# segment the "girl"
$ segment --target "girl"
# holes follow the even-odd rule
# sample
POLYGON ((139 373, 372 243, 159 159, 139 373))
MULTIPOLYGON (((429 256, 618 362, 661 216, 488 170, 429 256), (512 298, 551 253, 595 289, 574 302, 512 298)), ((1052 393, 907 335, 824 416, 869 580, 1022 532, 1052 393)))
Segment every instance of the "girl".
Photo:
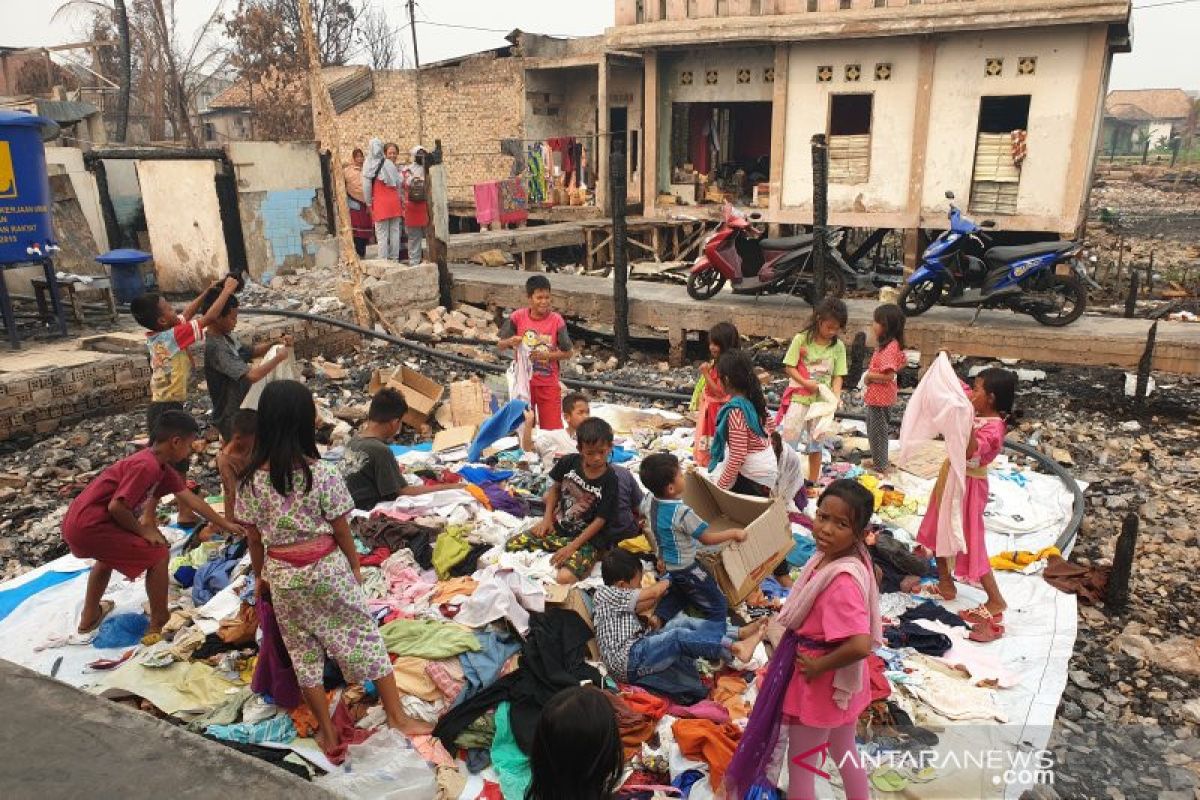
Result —
POLYGON ((624 767, 624 752, 613 706, 601 690, 590 686, 580 686, 561 690, 547 702, 540 715, 530 752, 531 781, 524 800, 608 800, 613 796, 624 767))
MULTIPOLYGON (((1007 423, 1015 418, 1013 409, 1017 377, 1015 373, 1001 368, 989 368, 978 374, 968 395, 976 415, 967 447, 967 476, 962 508, 966 552, 955 559, 954 574, 961 580, 979 582, 988 597, 984 604, 959 613, 969 623, 991 625, 999 634, 1006 605, 992 572, 986 548, 983 516, 989 497, 987 467, 1003 449, 1007 423)), ((930 551, 936 548, 939 500, 936 488, 919 530, 917 543, 930 551)), ((928 593, 943 600, 954 600, 957 592, 947 557, 937 557, 938 585, 928 593)))
POLYGON ((352 155, 352 162, 344 166, 344 176, 353 237, 356 252, 360 258, 365 258, 367 244, 374 238, 373 223, 364 193, 363 170, 365 156, 362 148, 354 148, 352 155))
POLYGON ((263 391, 259 405, 257 436, 252 456, 242 476, 236 503, 236 517, 245 520, 253 567, 260 593, 269 589, 274 610, 304 698, 318 723, 317 743, 333 760, 345 753, 332 723, 322 681, 326 656, 336 659, 348 683, 376 682, 390 726, 411 733, 422 732, 402 712, 390 661, 377 625, 367 609, 362 591, 358 557, 346 518, 354 504, 335 465, 321 460, 315 445, 315 405, 309 389, 294 381, 273 381, 263 391))
POLYGON ((403 216, 400 194, 401 177, 393 159, 398 157, 399 147, 391 142, 385 147, 381 139, 373 138, 370 143, 370 154, 362 167, 363 177, 362 181, 364 200, 374 221, 379 250, 378 257, 387 260, 398 260, 400 252, 403 216))
POLYGON ((875 504, 871 492, 855 481, 843 479, 834 481, 819 498, 813 530, 818 552, 805 565, 777 619, 786 630, 775 653, 746 728, 725 778, 731 796, 743 797, 753 784, 764 782, 782 721, 789 729, 789 798, 814 798, 814 770, 822 768, 822 757, 826 748, 840 772, 848 800, 866 800, 870 796, 867 776, 855 746, 856 721, 871 699, 865 658, 882 642, 878 587, 864 537, 875 504))
MULTIPOLYGON (((784 359, 787 374, 793 387, 803 391, 792 393, 791 401, 808 408, 819 398, 818 385, 826 385, 840 401, 843 379, 848 370, 844 343, 837 336, 848 325, 848 312, 845 303, 837 298, 827 297, 817 305, 807 327, 794 337, 784 359), (803 374, 801 364, 808 374, 803 374)), ((807 437, 803 451, 808 454, 808 483, 810 490, 819 480, 825 447, 824 436, 814 439, 807 437)))
POLYGON ((712 360, 701 367, 701 375, 695 394, 698 399, 697 412, 697 423, 693 451, 693 459, 699 466, 706 467, 710 465, 709 452, 712 438, 715 432, 717 413, 730 398, 722 384, 716 368, 717 362, 723 353, 738 350, 740 346, 740 336, 736 327, 728 322, 721 322, 711 328, 708 335, 708 347, 712 360))
POLYGON ((760 382, 754 371, 750 357, 739 350, 724 352, 717 360, 717 374, 731 398, 718 411, 710 452, 709 471, 717 475, 716 484, 735 493, 769 497, 778 480, 778 463, 769 438, 766 406, 760 382))
POLYGON ((866 386, 864 393, 868 439, 872 456, 872 465, 877 472, 884 473, 889 471, 890 408, 898 401, 897 373, 907 365, 907 358, 903 351, 905 347, 904 338, 905 317, 899 306, 891 304, 877 306, 874 313, 873 332, 876 339, 876 346, 864 378, 866 386))

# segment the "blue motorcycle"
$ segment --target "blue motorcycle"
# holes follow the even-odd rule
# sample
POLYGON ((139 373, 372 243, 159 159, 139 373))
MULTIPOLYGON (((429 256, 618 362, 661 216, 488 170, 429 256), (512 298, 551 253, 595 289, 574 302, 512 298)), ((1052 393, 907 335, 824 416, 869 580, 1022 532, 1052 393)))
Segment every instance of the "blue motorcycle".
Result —
MULTIPOLYGON (((1087 293, 1082 279, 1088 278, 1076 258, 1082 247, 1080 242, 1061 240, 1026 245, 990 247, 984 229, 995 225, 987 220, 978 225, 966 217, 952 202, 948 214, 950 227, 926 248, 920 266, 908 279, 896 301, 907 316, 917 316, 938 303, 953 308, 976 308, 974 322, 984 308, 1003 308, 1030 315, 1041 324, 1056 327, 1068 325, 1078 319, 1086 309, 1087 293), (1068 265, 1067 274, 1060 274, 1059 265, 1068 265)), ((954 194, 948 191, 945 196, 953 202, 954 194)))

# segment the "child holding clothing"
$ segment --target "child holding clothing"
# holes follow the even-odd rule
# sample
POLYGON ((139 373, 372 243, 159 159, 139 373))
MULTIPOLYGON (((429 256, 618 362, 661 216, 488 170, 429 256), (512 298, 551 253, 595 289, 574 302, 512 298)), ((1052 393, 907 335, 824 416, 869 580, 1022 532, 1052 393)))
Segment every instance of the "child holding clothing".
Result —
POLYGON ((601 418, 589 418, 580 425, 577 434, 578 452, 559 460, 549 474, 553 482, 544 499, 546 509, 544 518, 531 530, 510 539, 506 548, 511 552, 538 550, 554 553, 550 563, 558 570, 557 581, 565 585, 588 577, 598 558, 597 546, 593 541, 617 512, 619 486, 617 476, 607 461, 613 447, 614 436, 611 426, 601 418))
POLYGON ((866 386, 864 394, 868 440, 872 456, 873 468, 883 474, 889 471, 890 408, 896 404, 898 397, 897 375, 907 364, 904 339, 905 316, 899 306, 892 304, 885 304, 877 307, 874 313, 873 332, 876 339, 876 346, 864 378, 866 386))
MULTIPOLYGON (((848 323, 848 312, 845 303, 837 298, 827 297, 817 305, 807 327, 794 337, 784 359, 787 374, 792 385, 808 393, 793 393, 792 403, 810 407, 818 398, 818 385, 825 385, 840 399, 843 380, 848 371, 845 346, 838 336, 848 323)), ((807 480, 810 487, 816 484, 821 474, 822 457, 826 447, 823 438, 803 437, 804 452, 808 454, 808 471, 807 480)))
POLYGON ((717 362, 722 354, 740 349, 740 335, 733 323, 721 322, 713 326, 708 333, 708 348, 712 360, 702 366, 696 393, 698 397, 696 404, 697 418, 693 454, 694 463, 702 467, 709 467, 711 439, 715 433, 717 413, 730 398, 721 381, 717 369, 717 362))
POLYGON ((719 377, 731 397, 719 410, 710 452, 709 472, 716 475, 716 484, 736 493, 757 496, 769 496, 778 482, 778 461, 769 437, 765 397, 749 356, 739 350, 723 353, 717 363, 719 377))
POLYGON ((151 611, 147 634, 157 634, 168 621, 168 544, 155 522, 154 512, 157 499, 173 493, 181 507, 205 518, 218 529, 241 535, 240 527, 222 518, 200 498, 186 488, 183 477, 172 465, 186 458, 200 429, 190 413, 169 409, 158 416, 149 447, 106 468, 71 502, 62 524, 63 537, 75 557, 96 559, 88 577, 86 594, 78 629, 80 634, 93 632, 114 605, 102 600, 114 568, 131 580, 146 572, 145 588, 151 611))
POLYGON ((264 388, 260 403, 257 438, 251 460, 242 475, 235 516, 246 521, 252 563, 259 593, 268 592, 304 698, 317 721, 316 741, 324 753, 338 759, 344 751, 332 723, 322 681, 326 657, 335 659, 348 683, 375 682, 390 726, 409 733, 427 733, 429 728, 408 719, 403 713, 388 654, 376 623, 368 610, 362 590, 358 556, 346 517, 354 505, 336 466, 321 459, 315 444, 316 409, 310 390, 296 381, 274 381, 264 388))
POLYGON ((229 437, 217 456, 217 467, 223 491, 224 516, 232 522, 234 519, 234 510, 236 506, 237 488, 240 476, 248 465, 254 450, 257 433, 257 411, 250 409, 239 409, 232 417, 229 437))
POLYGON ((748 533, 743 529, 729 529, 718 532, 709 531, 707 523, 682 501, 685 479, 677 457, 668 453, 656 453, 645 457, 639 468, 639 475, 650 494, 644 502, 642 516, 650 522, 652 546, 659 559, 659 571, 669 581, 669 588, 655 610, 655 615, 660 622, 668 622, 691 605, 698 610, 702 619, 723 624, 727 618, 728 608, 727 602, 716 581, 703 567, 696 563, 697 541, 706 545, 715 545, 730 541, 745 541, 748 533))
POLYGON ((537 426, 544 430, 554 430, 563 428, 561 389, 559 381, 560 362, 571 357, 573 347, 563 317, 552 310, 551 282, 543 275, 534 275, 526 281, 526 293, 529 299, 529 308, 515 310, 502 326, 497 347, 501 351, 514 349, 523 344, 530 344, 530 359, 532 363, 532 374, 529 381, 530 405, 536 410, 537 426))
POLYGON ((637 683, 641 679, 670 669, 682 660, 701 658, 712 661, 749 660, 765 629, 765 618, 742 628, 731 630, 724 619, 710 620, 678 615, 660 630, 650 632, 637 616, 650 613, 670 589, 670 581, 662 580, 649 587, 642 588, 642 566, 638 557, 622 549, 614 549, 604 557, 601 567, 605 585, 597 590, 594 598, 593 619, 597 642, 604 662, 611 676, 621 682, 637 683))
POLYGON ((820 769, 825 748, 839 768, 847 800, 867 800, 870 796, 868 780, 855 744, 856 722, 871 698, 865 658, 882 642, 879 594, 871 559, 864 544, 865 530, 873 512, 874 500, 869 490, 852 480, 840 479, 830 484, 818 501, 813 530, 817 551, 804 567, 777 618, 786 630, 775 652, 746 728, 726 775, 726 784, 733 794, 741 798, 754 782, 762 780, 775 748, 781 722, 789 729, 789 798, 815 798, 814 769, 820 769))
MULTIPOLYGON (((1007 422, 1012 420, 1017 377, 1014 372, 1000 368, 989 368, 977 375, 969 396, 975 415, 967 446, 966 486, 962 503, 963 529, 966 551, 955 559, 954 576, 950 572, 949 557, 937 557, 938 585, 929 593, 940 599, 951 600, 956 597, 955 576, 962 580, 979 582, 988 597, 984 604, 959 613, 969 623, 993 626, 996 633, 1002 633, 1003 615, 1006 605, 991 568, 985 540, 984 513, 989 497, 987 468, 1003 448, 1007 422)), ((940 498, 936 486, 917 536, 917 543, 930 551, 936 550, 940 498)))
POLYGON ((552 468, 557 461, 564 456, 577 452, 576 434, 579 426, 590 417, 590 404, 586 395, 573 391, 562 398, 562 416, 565 422, 565 428, 535 431, 536 416, 533 407, 526 410, 520 434, 521 447, 524 452, 537 454, 544 468, 552 468))

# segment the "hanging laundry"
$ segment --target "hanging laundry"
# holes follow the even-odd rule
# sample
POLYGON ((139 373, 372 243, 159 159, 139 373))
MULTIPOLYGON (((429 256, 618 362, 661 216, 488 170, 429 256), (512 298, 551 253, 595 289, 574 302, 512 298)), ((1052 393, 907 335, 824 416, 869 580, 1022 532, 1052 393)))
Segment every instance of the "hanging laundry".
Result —
POLYGON ((502 225, 520 224, 528 220, 529 205, 526 182, 518 178, 512 178, 498 183, 498 219, 502 225))
POLYGON ((473 185, 476 211, 475 215, 478 223, 483 228, 487 228, 491 223, 500 221, 500 181, 492 181, 473 185))
POLYGON ((527 179, 528 197, 530 205, 544 203, 548 192, 546 170, 546 160, 539 145, 530 145, 527 152, 528 175, 527 179))

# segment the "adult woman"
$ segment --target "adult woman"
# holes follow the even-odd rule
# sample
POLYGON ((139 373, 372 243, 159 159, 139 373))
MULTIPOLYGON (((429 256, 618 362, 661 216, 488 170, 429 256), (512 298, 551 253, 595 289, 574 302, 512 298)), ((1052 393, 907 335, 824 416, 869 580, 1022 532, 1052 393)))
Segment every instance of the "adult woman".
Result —
POLYGON ((403 215, 399 190, 401 182, 399 172, 389 153, 399 154, 398 146, 390 143, 385 147, 380 138, 373 138, 370 143, 370 154, 364 163, 362 183, 364 198, 374 222, 376 238, 379 245, 379 258, 398 261, 401 242, 403 215))
POLYGON ((424 147, 418 146, 411 150, 411 162, 401 171, 404 205, 404 214, 410 264, 414 266, 422 263, 425 238, 425 228, 429 224, 428 205, 426 197, 427 185, 426 162, 428 155, 424 147))
POLYGON ((344 166, 344 176, 353 238, 356 251, 360 258, 365 257, 366 248, 374 236, 373 221, 368 207, 364 190, 363 171, 365 156, 362 148, 354 148, 352 156, 352 162, 344 166))

